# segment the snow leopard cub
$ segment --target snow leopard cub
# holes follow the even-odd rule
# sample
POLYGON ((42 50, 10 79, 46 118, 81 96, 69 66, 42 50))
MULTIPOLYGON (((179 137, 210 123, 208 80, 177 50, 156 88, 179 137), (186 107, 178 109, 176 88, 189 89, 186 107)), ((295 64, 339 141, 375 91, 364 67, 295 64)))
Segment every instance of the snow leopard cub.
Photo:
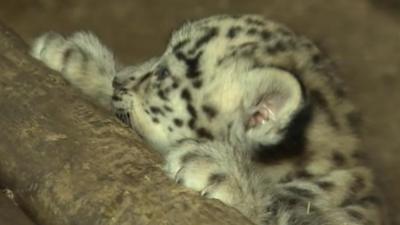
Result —
POLYGON ((46 33, 35 41, 32 48, 32 55, 53 69, 61 72, 64 78, 98 103, 112 110, 120 119, 137 132, 165 157, 165 172, 179 183, 200 192, 204 196, 217 199, 236 208, 257 224, 285 225, 322 224, 332 225, 371 224, 380 224, 377 198, 373 194, 373 179, 369 170, 361 165, 358 158, 359 141, 355 131, 355 114, 352 106, 345 97, 342 86, 331 70, 328 62, 314 44, 305 38, 296 34, 284 26, 255 15, 231 16, 221 15, 187 23, 174 32, 164 53, 140 65, 123 67, 115 59, 112 53, 91 33, 78 32, 66 38, 56 33, 46 33))

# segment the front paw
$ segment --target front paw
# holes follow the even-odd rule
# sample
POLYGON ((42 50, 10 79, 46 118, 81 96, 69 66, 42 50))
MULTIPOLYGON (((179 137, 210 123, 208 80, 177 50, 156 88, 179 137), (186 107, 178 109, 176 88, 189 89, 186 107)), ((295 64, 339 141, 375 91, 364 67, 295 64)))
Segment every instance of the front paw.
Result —
POLYGON ((167 155, 166 164, 164 168, 168 175, 178 183, 201 193, 201 195, 210 198, 218 199, 227 204, 231 205, 234 201, 234 194, 237 189, 233 177, 221 166, 221 162, 219 162, 209 155, 204 154, 200 147, 194 145, 190 146, 186 145, 184 149, 173 149, 175 150, 167 155))
POLYGON ((48 32, 35 39, 32 45, 31 54, 33 57, 45 63, 46 65, 55 70, 60 71, 62 66, 62 60, 63 54, 62 54, 64 50, 68 44, 65 38, 61 35, 57 33, 53 32, 48 32))

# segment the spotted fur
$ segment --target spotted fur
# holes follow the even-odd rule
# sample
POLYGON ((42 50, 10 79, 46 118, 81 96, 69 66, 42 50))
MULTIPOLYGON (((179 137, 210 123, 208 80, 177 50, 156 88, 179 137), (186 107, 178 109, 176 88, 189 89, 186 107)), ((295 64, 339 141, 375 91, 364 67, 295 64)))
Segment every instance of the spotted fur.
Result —
POLYGON ((296 34, 284 26, 255 15, 237 16, 216 16, 184 24, 181 28, 174 32, 164 53, 139 65, 123 67, 116 62, 111 52, 91 33, 79 32, 67 38, 55 33, 47 33, 37 39, 33 45, 32 54, 50 67, 61 72, 66 79, 101 105, 113 110, 117 117, 134 129, 148 142, 165 157, 165 172, 179 183, 198 191, 204 196, 217 199, 236 208, 257 224, 290 225, 315 224, 321 225, 380 224, 378 197, 374 195, 373 179, 369 170, 361 164, 358 157, 360 147, 357 135, 357 114, 345 96, 343 86, 334 73, 328 60, 312 42, 296 34))

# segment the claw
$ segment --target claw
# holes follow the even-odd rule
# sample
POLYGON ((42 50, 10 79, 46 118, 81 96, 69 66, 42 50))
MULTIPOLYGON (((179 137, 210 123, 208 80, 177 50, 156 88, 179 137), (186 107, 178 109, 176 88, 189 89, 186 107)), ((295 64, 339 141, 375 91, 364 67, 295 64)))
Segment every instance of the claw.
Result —
POLYGON ((181 184, 183 183, 183 179, 179 177, 178 176, 181 171, 183 168, 182 166, 176 173, 174 179, 176 183, 181 184))

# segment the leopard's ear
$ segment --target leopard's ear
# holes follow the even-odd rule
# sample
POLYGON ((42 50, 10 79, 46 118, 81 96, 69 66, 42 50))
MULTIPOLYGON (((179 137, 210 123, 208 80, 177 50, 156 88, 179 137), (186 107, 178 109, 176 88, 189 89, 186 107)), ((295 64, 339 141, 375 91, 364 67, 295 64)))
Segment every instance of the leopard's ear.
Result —
POLYGON ((283 138, 286 128, 299 110, 301 109, 304 104, 303 90, 301 84, 295 76, 289 72, 281 69, 271 68, 265 69, 257 69, 253 75, 263 77, 259 82, 254 99, 248 111, 245 126, 247 138, 254 143, 265 145, 274 144, 278 142, 283 138))

